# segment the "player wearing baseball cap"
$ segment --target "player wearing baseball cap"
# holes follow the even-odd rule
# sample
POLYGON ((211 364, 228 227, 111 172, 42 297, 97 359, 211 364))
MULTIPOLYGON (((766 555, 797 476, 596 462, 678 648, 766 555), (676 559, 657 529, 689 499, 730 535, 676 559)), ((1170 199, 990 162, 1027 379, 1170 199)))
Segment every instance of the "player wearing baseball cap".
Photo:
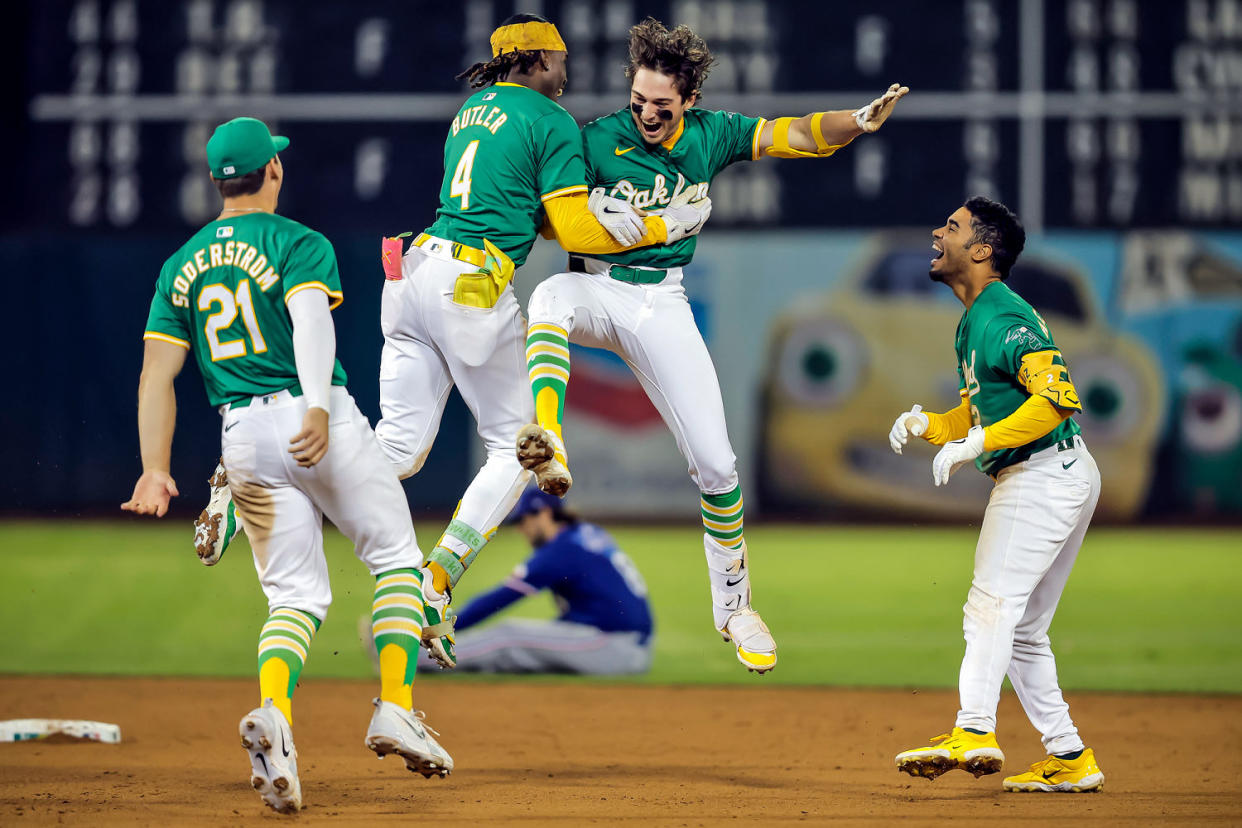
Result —
POLYGON ((560 499, 532 487, 523 492, 508 522, 530 542, 534 553, 497 586, 471 599, 456 617, 458 669, 472 672, 613 675, 644 673, 650 668, 652 653, 652 617, 645 584, 635 565, 603 528, 579 519, 560 499), (553 620, 509 619, 478 629, 479 624, 512 604, 547 589, 553 594, 561 613, 553 620))
POLYGON ((1082 409, 1067 364, 1043 318, 1004 283, 1026 240, 1018 218, 1002 204, 976 196, 957 209, 933 235, 930 278, 949 287, 965 307, 955 336, 961 404, 943 415, 924 412, 919 405, 899 415, 890 432, 890 445, 898 455, 912 434, 942 447, 931 465, 935 485, 945 485, 956 470, 970 464, 996 481, 984 514, 964 616, 965 655, 959 673, 960 708, 952 732, 934 738, 931 744, 897 754, 898 770, 932 779, 947 771, 961 768, 978 776, 999 772, 1005 759, 995 737, 997 705, 1006 673, 1048 754, 1026 773, 1004 779, 1005 791, 1079 792, 1100 790, 1105 780, 1092 752, 1081 740, 1060 689, 1048 630, 1100 495, 1100 474, 1072 416, 1082 409))
POLYGON ((423 776, 447 775, 454 763, 412 710, 412 688, 424 618, 421 596, 422 562, 404 493, 368 423, 345 388, 346 375, 335 355, 335 331, 330 312, 343 298, 334 249, 324 236, 275 212, 285 173, 278 153, 290 144, 258 120, 240 117, 219 126, 206 146, 210 173, 225 202, 218 217, 196 232, 161 268, 146 327, 138 416, 143 472, 123 510, 162 517, 177 489, 169 469, 176 405, 174 381, 192 351, 211 403, 221 412, 222 469, 251 545, 270 614, 257 640, 260 705, 241 719, 239 733, 252 765, 251 784, 272 809, 289 814, 301 809, 302 795, 292 731, 292 697, 315 634, 326 616, 332 598, 322 543, 322 520, 325 513, 355 546, 357 555, 375 577, 372 631, 381 663, 381 687, 365 743, 381 757, 395 752, 423 776))
MULTIPOLYGON (((717 374, 682 287, 682 270, 693 258, 698 237, 687 237, 637 249, 599 255, 571 246, 570 272, 552 276, 536 288, 530 301, 527 358, 538 423, 517 433, 517 455, 545 491, 562 494, 572 481, 564 461, 561 423, 570 369, 569 343, 608 348, 626 361, 669 426, 699 491, 715 629, 734 644, 738 660, 749 670, 764 674, 777 664, 776 644, 767 626, 752 607, 748 555, 743 533, 743 499, 727 429, 717 374)), ((650 17, 630 30, 630 104, 589 124, 581 131, 595 215, 622 242, 639 232, 637 208, 666 214, 685 204, 707 204, 711 181, 731 164, 763 158, 827 158, 858 136, 879 129, 907 89, 894 83, 881 97, 855 112, 842 110, 771 119, 697 108, 703 83, 714 59, 704 40, 684 25, 671 30, 650 17)))

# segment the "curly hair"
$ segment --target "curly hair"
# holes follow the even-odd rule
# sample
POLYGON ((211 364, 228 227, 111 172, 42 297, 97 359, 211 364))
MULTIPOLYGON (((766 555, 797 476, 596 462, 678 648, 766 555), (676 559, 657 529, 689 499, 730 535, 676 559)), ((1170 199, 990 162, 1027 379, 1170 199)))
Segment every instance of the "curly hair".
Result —
MULTIPOLYGON (((482 88, 507 79, 511 72, 528 73, 542 60, 542 51, 513 51, 504 53, 487 62, 476 63, 455 77, 456 80, 469 80, 470 88, 482 88)), ((501 26, 532 22, 548 23, 548 20, 538 15, 522 13, 514 15, 506 19, 501 26)))
POLYGON ((976 196, 967 200, 964 206, 970 212, 972 235, 966 246, 982 243, 990 245, 992 249, 991 261, 993 268, 1002 280, 1006 279, 1013 265, 1024 248, 1026 236, 1025 231, 1018 217, 1005 205, 982 196, 976 196))
POLYGON ((686 25, 678 25, 671 31, 662 23, 652 17, 648 17, 640 23, 632 27, 629 34, 629 64, 626 69, 626 77, 632 80, 639 69, 645 68, 670 76, 683 101, 696 94, 701 95, 701 88, 715 60, 705 41, 686 25))

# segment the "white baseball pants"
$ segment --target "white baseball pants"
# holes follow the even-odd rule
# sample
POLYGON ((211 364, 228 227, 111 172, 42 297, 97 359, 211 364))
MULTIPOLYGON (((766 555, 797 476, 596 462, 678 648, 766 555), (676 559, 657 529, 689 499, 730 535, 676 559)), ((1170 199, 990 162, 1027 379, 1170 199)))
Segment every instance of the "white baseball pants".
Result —
POLYGON ((1047 753, 1068 753, 1084 748, 1060 689, 1048 629, 1082 543, 1101 491, 1099 469, 1080 436, 1074 438, 1072 448, 1059 451, 1057 445, 1040 451, 1026 461, 1002 470, 987 505, 976 552, 973 581, 963 613, 966 650, 959 677, 960 704, 956 726, 993 733, 1001 686, 1007 672, 1030 722, 1039 730, 1047 753))
POLYGON ((526 325, 511 286, 507 286, 494 309, 461 306, 452 300, 456 277, 477 268, 451 258, 447 244, 435 250, 413 246, 402 259, 403 280, 386 281, 382 298, 381 325, 385 339, 380 366, 380 403, 382 418, 375 428, 377 439, 402 479, 420 470, 436 437, 446 400, 454 384, 474 416, 488 457, 463 495, 456 518, 484 534, 494 528, 508 515, 531 476, 516 461, 514 440, 521 427, 533 421, 534 411, 525 362, 526 325))
POLYGON ((331 388, 329 449, 321 462, 309 468, 299 467, 289 450, 291 438, 301 431, 306 410, 305 398, 286 391, 254 398, 248 407, 222 407, 222 458, 234 500, 253 552, 256 570, 270 609, 292 606, 323 620, 332 599, 323 546, 322 521, 325 514, 354 545, 356 554, 372 574, 423 565, 405 495, 367 420, 344 387, 331 388))
POLYGON ((720 388, 713 361, 695 322, 680 279, 680 269, 673 269, 662 284, 638 285, 615 280, 603 273, 562 273, 551 276, 534 290, 529 305, 531 323, 550 323, 568 331, 570 343, 609 350, 621 356, 630 367, 676 439, 679 450, 688 463, 690 475, 702 493, 719 494, 731 491, 737 484, 736 459, 728 437, 720 388))

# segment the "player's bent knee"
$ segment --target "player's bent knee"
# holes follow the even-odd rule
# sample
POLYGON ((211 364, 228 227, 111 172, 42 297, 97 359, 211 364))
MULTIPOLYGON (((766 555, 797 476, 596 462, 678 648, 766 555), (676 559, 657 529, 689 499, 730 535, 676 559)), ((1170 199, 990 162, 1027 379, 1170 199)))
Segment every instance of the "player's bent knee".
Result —
POLYGON ((528 304, 529 323, 553 324, 568 331, 572 328, 574 320, 574 303, 565 296, 563 281, 568 274, 557 274, 545 280, 534 289, 528 304))

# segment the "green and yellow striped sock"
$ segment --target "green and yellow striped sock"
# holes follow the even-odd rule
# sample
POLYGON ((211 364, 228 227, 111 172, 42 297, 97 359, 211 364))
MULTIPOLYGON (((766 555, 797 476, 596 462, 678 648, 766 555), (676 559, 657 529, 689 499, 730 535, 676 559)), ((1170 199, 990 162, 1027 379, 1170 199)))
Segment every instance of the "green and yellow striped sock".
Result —
POLYGON ((567 385, 570 374, 569 344, 567 331, 555 325, 544 323, 535 323, 528 327, 526 353, 529 378, 536 408, 536 418, 539 425, 561 437, 561 429, 567 385))
POLYGON ((258 644, 258 665, 261 700, 271 698, 274 704, 292 724, 291 699, 307 657, 311 642, 321 623, 320 619, 306 612, 288 607, 280 607, 272 610, 260 633, 258 644))
POLYGON ((736 486, 730 491, 723 494, 701 494, 701 508, 703 524, 706 532, 724 547, 732 549, 740 548, 743 542, 743 501, 740 486, 736 486))
POLYGON ((412 709, 412 685, 415 677, 424 617, 424 609, 421 590, 423 574, 420 570, 405 568, 377 574, 372 611, 372 630, 380 662, 381 686, 380 698, 408 710, 412 709))

